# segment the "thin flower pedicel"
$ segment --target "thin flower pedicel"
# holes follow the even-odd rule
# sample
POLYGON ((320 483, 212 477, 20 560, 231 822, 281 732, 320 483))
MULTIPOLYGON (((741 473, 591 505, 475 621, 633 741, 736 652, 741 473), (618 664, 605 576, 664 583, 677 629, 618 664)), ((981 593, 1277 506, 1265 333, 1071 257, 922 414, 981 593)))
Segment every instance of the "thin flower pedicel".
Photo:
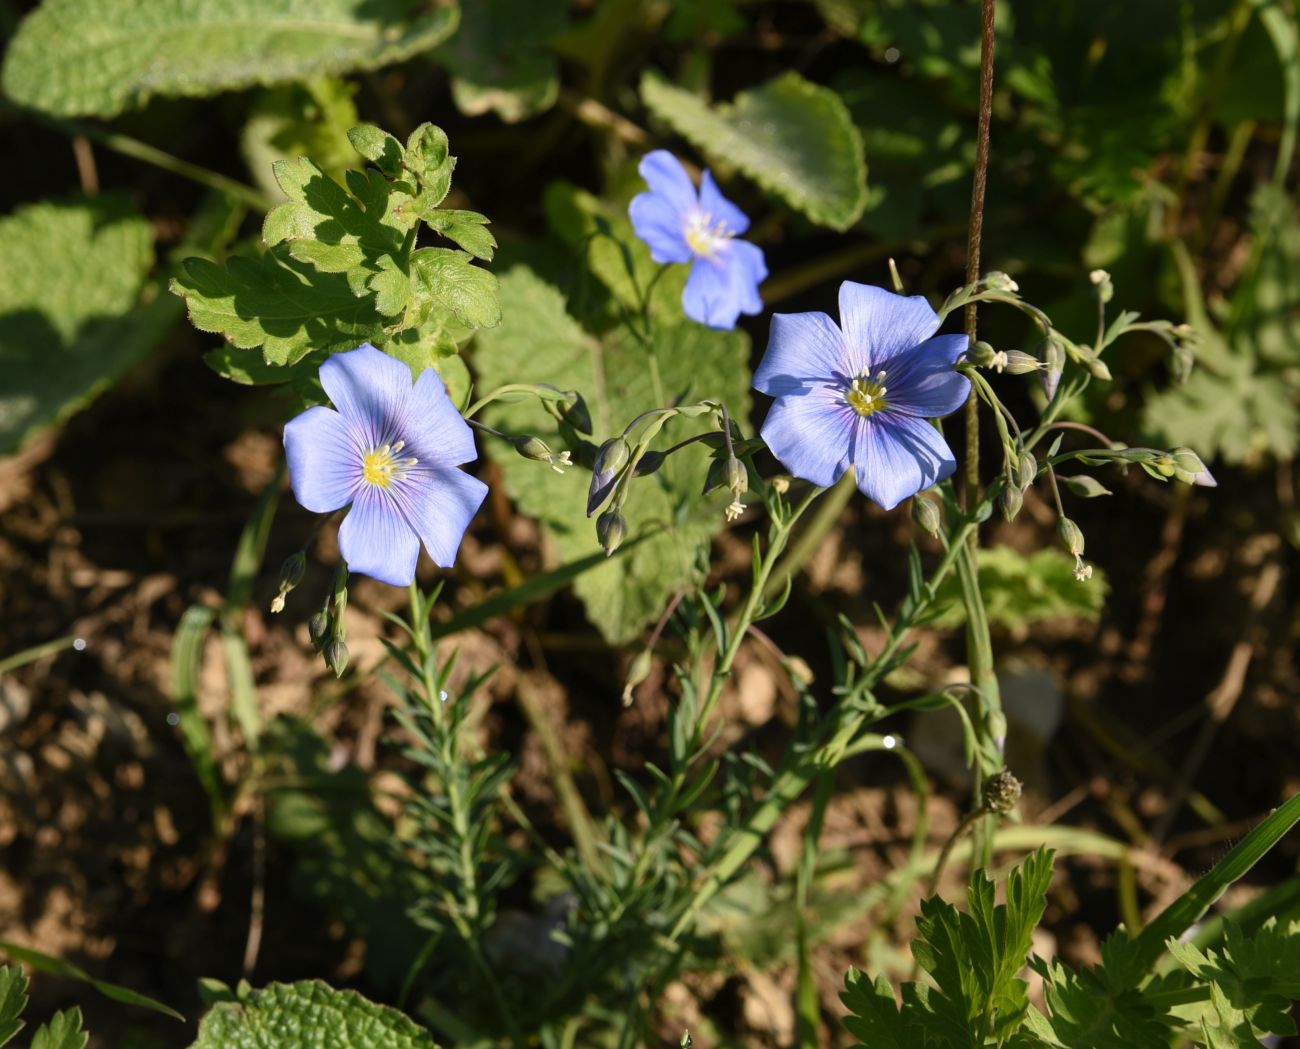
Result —
POLYGON ((286 424, 284 437, 292 488, 299 503, 312 512, 330 512, 351 504, 339 531, 340 551, 350 570, 399 587, 413 582, 421 542, 437 565, 450 568, 466 528, 487 493, 487 485, 455 467, 477 458, 471 430, 449 398, 436 371, 427 368, 413 385, 408 367, 367 343, 355 350, 333 355, 320 367, 320 381, 336 408, 312 407, 286 424))

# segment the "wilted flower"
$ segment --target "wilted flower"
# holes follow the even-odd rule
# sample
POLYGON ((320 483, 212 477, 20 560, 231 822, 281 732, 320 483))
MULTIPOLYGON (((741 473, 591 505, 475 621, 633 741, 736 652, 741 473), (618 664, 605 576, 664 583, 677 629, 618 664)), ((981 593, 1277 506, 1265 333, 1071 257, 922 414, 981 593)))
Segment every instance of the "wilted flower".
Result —
POLYGON ((351 504, 339 531, 340 551, 350 570, 399 587, 413 582, 421 541, 437 565, 451 567, 465 529, 487 493, 486 485, 455 467, 477 458, 471 431, 451 402, 436 371, 427 368, 413 385, 408 367, 366 343, 358 349, 330 356, 320 367, 320 381, 337 410, 317 406, 309 409, 286 424, 284 437, 292 488, 299 503, 312 512, 330 512, 351 504))
POLYGON ((968 347, 965 335, 934 336, 940 319, 922 296, 905 297, 874 287, 844 281, 839 296, 841 327, 823 313, 774 314, 767 351, 754 377, 754 387, 776 398, 760 432, 771 450, 792 474, 822 486, 834 484, 848 467, 853 465, 859 490, 886 509, 952 475, 956 461, 941 434, 926 420, 952 413, 968 398, 970 381, 954 370, 954 361, 968 347))
POLYGON ((692 263, 681 301, 686 316, 713 329, 733 329, 741 312, 752 316, 763 310, 757 287, 768 276, 762 250, 747 241, 735 239, 749 228, 749 218, 721 194, 709 171, 704 171, 698 193, 680 162, 668 151, 656 150, 643 157, 638 168, 651 190, 635 196, 628 209, 636 234, 650 249, 652 258, 659 263, 692 263))

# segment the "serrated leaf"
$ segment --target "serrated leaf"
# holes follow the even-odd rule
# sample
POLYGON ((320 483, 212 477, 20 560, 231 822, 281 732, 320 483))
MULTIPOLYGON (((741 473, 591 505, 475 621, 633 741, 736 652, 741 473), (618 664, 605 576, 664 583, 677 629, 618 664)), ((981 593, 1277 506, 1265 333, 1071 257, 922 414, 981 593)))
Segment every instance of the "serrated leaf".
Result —
POLYGON ((457 106, 465 115, 476 116, 494 110, 506 123, 514 123, 550 109, 559 95, 558 62, 545 46, 547 39, 562 31, 567 24, 568 0, 478 0, 464 8, 461 26, 455 37, 439 50, 438 57, 453 71, 452 92, 457 106))
POLYGON ((361 156, 375 165, 388 178, 395 180, 402 178, 403 147, 395 137, 373 124, 365 123, 350 128, 347 133, 352 148, 361 156))
POLYGON ((19 966, 0 966, 0 1048, 9 1042, 24 1026, 21 1015, 26 1006, 28 999, 27 992, 28 982, 25 974, 19 966))
POLYGON ((57 1012, 48 1023, 38 1028, 33 1037, 30 1049, 84 1049, 89 1036, 82 1026, 82 1016, 79 1008, 75 1007, 65 1011, 57 1012))
POLYGON ((344 138, 351 127, 357 123, 357 113, 353 98, 357 87, 349 82, 327 78, 269 89, 260 95, 241 134, 241 149, 253 181, 274 201, 285 199, 272 174, 276 162, 310 155, 330 177, 341 178, 346 170, 360 166, 360 159, 344 138))
POLYGON ((203 1019, 191 1049, 312 1049, 327 1044, 333 1049, 437 1049, 430 1035, 399 1011, 369 1001, 354 991, 337 991, 317 979, 288 984, 273 984, 250 993, 242 1001, 217 1003, 203 1019))
POLYGON ((486 261, 492 260, 497 243, 493 235, 485 228, 490 223, 486 217, 476 212, 451 209, 439 209, 424 216, 424 220, 431 229, 450 240, 477 258, 486 261))
MULTIPOLYGON (((657 404, 644 349, 619 328, 602 342, 587 333, 568 315, 561 292, 522 266, 509 270, 502 279, 502 297, 510 305, 499 328, 479 333, 474 358, 481 393, 514 382, 544 382, 581 391, 591 407, 596 441, 622 430, 637 414, 657 404)), ((695 445, 671 457, 657 473, 634 482, 625 510, 630 526, 629 549, 582 574, 574 585, 592 622, 612 641, 626 641, 658 614, 673 591, 699 579, 696 551, 723 525, 722 499, 701 499, 698 492, 708 465, 707 451, 695 445)), ((721 398, 739 420, 748 415, 748 338, 741 332, 714 332, 699 326, 685 324, 659 327, 654 343, 666 399, 721 398)), ((486 450, 500 465, 507 488, 522 511, 543 521, 553 562, 573 562, 599 551, 592 522, 585 515, 589 472, 573 467, 562 476, 523 458, 502 442, 489 442, 486 450)), ((486 413, 490 424, 508 432, 535 434, 561 448, 553 419, 533 401, 493 405, 486 413)), ((681 424, 661 439, 660 447, 705 427, 681 424)))
POLYGON ((412 272, 421 292, 437 306, 449 311, 464 324, 476 328, 491 328, 501 321, 501 313, 497 279, 493 274, 471 263, 472 256, 465 252, 439 248, 423 248, 413 253, 411 261, 412 272))
MULTIPOLYGON (((1101 568, 1095 568, 1093 577, 1084 584, 1074 578, 1074 559, 1054 547, 1041 549, 1028 556, 1005 545, 981 549, 978 563, 980 585, 988 620, 1012 631, 1034 623, 1075 616, 1092 622, 1098 618, 1109 589, 1108 582, 1101 568)), ((945 627, 953 627, 965 622, 965 607, 961 598, 959 582, 949 578, 937 590, 932 623, 945 627)))
POLYGON ((842 99, 831 89, 811 83, 792 71, 738 96, 733 103, 711 106, 695 95, 669 84, 661 77, 648 72, 641 80, 640 94, 649 111, 701 150, 714 164, 734 166, 814 222, 842 231, 859 219, 867 203, 866 168, 862 139, 842 99))
POLYGON ((356 297, 345 275, 321 273, 312 266, 289 257, 287 245, 278 245, 256 258, 233 256, 224 267, 203 259, 186 259, 180 275, 173 279, 170 290, 184 298, 191 322, 200 330, 218 334, 238 348, 261 348, 266 364, 294 364, 315 349, 352 348, 365 341, 380 338, 384 323, 370 299, 356 297))
POLYGON ((123 986, 94 978, 77 966, 61 958, 27 947, 0 939, 0 952, 38 971, 86 983, 103 995, 117 1002, 144 1007, 183 1021, 184 1017, 166 1004, 123 986))
POLYGON ((35 430, 62 420, 97 395, 150 348, 176 317, 166 297, 141 308, 138 300, 154 258, 150 226, 123 198, 104 196, 93 200, 29 205, 0 220, 0 369, 5 377, 0 389, 0 456, 14 450, 35 430))
POLYGON ((54 114, 112 116, 125 109, 141 106, 153 95, 203 97, 223 91, 377 68, 429 50, 449 36, 459 22, 457 7, 416 3, 412 0, 229 0, 162 4, 156 0, 47 0, 20 24, 6 57, 2 86, 12 101, 54 114))

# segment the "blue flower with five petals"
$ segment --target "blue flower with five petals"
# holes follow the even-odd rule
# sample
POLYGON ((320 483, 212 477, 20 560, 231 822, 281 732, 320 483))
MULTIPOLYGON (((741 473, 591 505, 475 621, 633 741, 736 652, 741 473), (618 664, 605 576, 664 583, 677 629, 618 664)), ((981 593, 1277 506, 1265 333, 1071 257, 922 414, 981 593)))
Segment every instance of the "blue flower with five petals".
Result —
POLYGON ((426 368, 413 385, 409 367, 366 343, 357 349, 331 356, 320 366, 320 381, 337 410, 314 406, 287 423, 284 436, 292 489, 298 502, 310 511, 324 513, 351 505, 339 531, 340 551, 351 572, 364 574, 397 587, 413 582, 421 542, 437 565, 450 568, 466 528, 489 490, 485 484, 455 467, 477 458, 471 430, 452 403, 436 371, 426 368))
POLYGON ((755 315, 763 310, 757 287, 768 275, 761 248, 736 238, 750 227, 748 217, 722 195, 708 170, 704 171, 698 193, 680 162, 668 151, 656 150, 643 157, 638 168, 651 190, 638 195, 630 202, 629 213, 636 234, 650 249, 652 258, 661 264, 692 263, 681 300, 686 316, 711 328, 733 330, 740 314, 755 315))
POLYGON ((760 431, 770 450, 793 475, 826 487, 836 482, 851 465, 861 493, 887 509, 953 474, 956 462, 941 433, 928 420, 949 414, 966 402, 971 382, 953 369, 969 342, 964 335, 934 335, 941 321, 922 296, 903 297, 875 287, 845 281, 839 291, 840 326, 823 313, 773 314, 769 344, 752 382, 755 388, 776 398, 760 431))

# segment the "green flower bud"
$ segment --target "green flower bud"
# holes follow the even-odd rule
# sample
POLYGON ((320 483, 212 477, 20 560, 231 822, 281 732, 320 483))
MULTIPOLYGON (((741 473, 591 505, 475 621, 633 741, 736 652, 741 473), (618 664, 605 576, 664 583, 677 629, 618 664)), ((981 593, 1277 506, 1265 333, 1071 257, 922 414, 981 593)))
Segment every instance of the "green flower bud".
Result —
POLYGON ((317 652, 321 652, 329 637, 331 629, 331 618, 327 612, 321 611, 312 616, 308 622, 309 635, 313 649, 317 652))
POLYGON ((299 551, 286 559, 283 563, 280 570, 279 584, 282 592, 288 592, 297 586, 303 579, 306 567, 306 559, 304 551, 299 551))
POLYGON ((1158 457, 1152 461, 1150 465, 1158 475, 1164 478, 1169 478, 1175 476, 1176 470, 1176 466, 1173 457, 1167 454, 1158 457))
POLYGON ((1062 544, 1071 555, 1079 557, 1083 554, 1085 545, 1083 533, 1076 523, 1063 516, 1058 519, 1057 528, 1058 537, 1062 544))
POLYGON ((1090 282, 1096 287, 1099 298, 1102 303, 1107 303, 1113 298, 1114 290, 1109 273, 1102 269, 1094 269, 1089 275, 1090 282))
POLYGON ((1006 362, 1003 366, 1006 372, 1012 375, 1020 375, 1029 374, 1041 370, 1042 364, 1038 359, 1030 354, 1017 350, 1012 350, 1005 353, 1006 362))
POLYGON ((626 536, 627 528, 626 520, 619 510, 614 509, 605 512, 598 517, 596 527, 598 540, 605 552, 606 556, 612 555, 622 543, 626 536))
POLYGON ((641 455, 636 464, 634 472, 635 476, 645 476, 657 472, 667 458, 663 452, 652 450, 648 450, 641 455))
POLYGON ((337 677, 341 677, 348 665, 349 655, 347 647, 343 641, 337 638, 333 638, 326 643, 323 650, 324 659, 327 667, 335 673, 337 677))
POLYGON ((1019 288, 1017 283, 1006 273, 999 271, 993 271, 985 275, 984 280, 985 287, 989 290, 999 292, 1017 292, 1019 288))
POLYGON ((589 409, 582 395, 577 390, 569 390, 559 404, 561 419, 579 433, 589 435, 592 431, 592 424, 589 409))
POLYGON ((998 507, 1004 519, 1008 522, 1013 521, 1019 513, 1023 505, 1023 496, 1021 490, 1013 485, 1009 484, 1004 486, 998 495, 998 507))
POLYGON ((1217 483, 1199 456, 1189 448, 1181 447, 1175 449, 1171 452, 1175 478, 1182 482, 1189 484, 1210 487, 1217 487, 1217 483))
POLYGON ((1027 450, 1021 450, 1018 456, 1015 471, 1015 485, 1022 492, 1027 489, 1035 482, 1038 471, 1038 463, 1033 453, 1027 450))
POLYGON ((634 689, 648 678, 652 665, 652 654, 648 648, 641 650, 633 660, 628 669, 622 694, 622 703, 625 708, 632 704, 634 689))
POLYGON ((1088 475, 1077 475, 1069 477, 1059 477, 1060 481, 1065 484, 1073 494, 1083 498, 1091 498, 1113 494, 1094 478, 1088 475))
POLYGON ((565 467, 572 465, 569 454, 567 450, 555 455, 546 443, 536 436, 523 435, 512 438, 512 444, 522 457, 535 461, 543 462, 549 465, 558 473, 563 473, 565 467))
POLYGON ((612 475, 618 473, 627 462, 630 456, 630 448, 625 438, 620 435, 608 440, 601 445, 598 451, 593 469, 594 473, 602 475, 612 475))
POLYGON ((1102 359, 1094 354, 1085 358, 1084 362, 1091 375, 1100 381, 1111 381, 1112 375, 1108 367, 1102 359))
POLYGON ((967 360, 976 366, 986 368, 993 364, 996 356, 996 351, 989 343, 982 341, 977 341, 967 350, 967 360))
POLYGON ((1022 793, 1022 784, 1009 770, 1003 769, 986 780, 983 789, 982 801, 985 809, 990 812, 1005 816, 1011 814, 1018 804, 1022 793))
POLYGON ((725 461, 725 474, 727 487, 734 495, 738 496, 748 491, 748 475, 744 464, 736 458, 731 458, 725 461))
POLYGON ((933 537, 938 537, 942 524, 941 512, 935 501, 920 494, 916 494, 911 501, 911 512, 914 523, 925 532, 933 537))

